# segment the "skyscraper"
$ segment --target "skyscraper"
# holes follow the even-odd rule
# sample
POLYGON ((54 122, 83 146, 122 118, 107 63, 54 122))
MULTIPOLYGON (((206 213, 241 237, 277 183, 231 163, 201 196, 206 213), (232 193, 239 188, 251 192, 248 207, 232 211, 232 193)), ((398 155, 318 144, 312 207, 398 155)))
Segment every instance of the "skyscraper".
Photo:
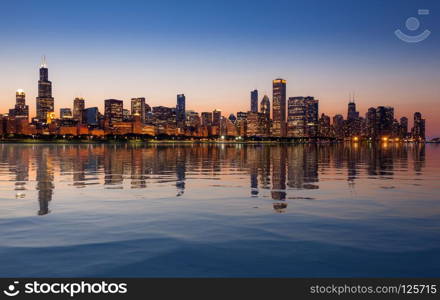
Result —
POLYGON ((84 114, 85 116, 85 121, 87 125, 92 126, 98 126, 99 124, 99 112, 98 107, 91 107, 86 109, 84 114))
POLYGON ((140 97, 136 98, 132 98, 131 101, 131 113, 133 116, 136 115, 140 116, 141 122, 144 123, 145 123, 146 117, 146 107, 145 98, 143 97, 140 97))
POLYGON ((356 105, 354 101, 350 101, 348 104, 347 120, 350 122, 353 121, 357 120, 359 117, 359 112, 356 111, 356 105))
POLYGON ((38 96, 36 99, 36 112, 37 118, 40 124, 47 124, 49 114, 54 113, 54 99, 52 96, 52 83, 48 79, 48 70, 46 61, 45 57, 43 57, 41 65, 39 72, 40 77, 38 83, 38 96))
POLYGON ((262 114, 263 113, 265 115, 267 119, 270 119, 270 101, 268 96, 266 95, 264 95, 262 100, 260 104, 260 109, 262 114))
POLYGON ((201 115, 201 120, 202 126, 212 126, 213 116, 212 112, 202 112, 201 115))
POLYGON ((112 99, 109 99, 105 100, 105 113, 104 111, 105 120, 110 124, 108 125, 112 125, 117 122, 122 122, 123 118, 123 102, 122 100, 112 99))
POLYGON ((287 132, 287 136, 292 137, 305 137, 307 132, 306 133, 307 119, 307 110, 305 97, 290 97, 288 101, 288 117, 287 132))
POLYGON ((29 107, 26 103, 25 98, 25 93, 22 89, 18 89, 16 92, 16 103, 14 109, 10 110, 10 115, 17 117, 29 118, 29 107))
POLYGON ((186 116, 185 112, 186 108, 186 99, 184 94, 178 94, 177 96, 176 115, 176 121, 177 125, 179 128, 184 127, 185 123, 186 116))
POLYGON ((73 106, 73 118, 81 123, 83 122, 83 116, 85 108, 85 100, 82 98, 77 97, 74 99, 73 106))
POLYGON ((412 135, 414 139, 419 140, 424 140, 425 138, 425 119, 422 119, 422 116, 420 112, 416 112, 415 114, 414 112, 414 122, 412 130, 412 135))
POLYGON ((402 138, 406 138, 408 135, 408 118, 406 117, 401 117, 400 120, 401 136, 402 138))
POLYGON ((250 92, 251 98, 250 112, 257 113, 258 111, 258 90, 254 90, 250 92))
POLYGON ((215 126, 220 126, 221 122, 221 110, 219 109, 215 109, 213 112, 213 120, 212 125, 215 126))
POLYGON ((273 82, 273 114, 272 112, 273 122, 272 135, 275 137, 286 137, 286 80, 282 79, 274 79, 273 82))

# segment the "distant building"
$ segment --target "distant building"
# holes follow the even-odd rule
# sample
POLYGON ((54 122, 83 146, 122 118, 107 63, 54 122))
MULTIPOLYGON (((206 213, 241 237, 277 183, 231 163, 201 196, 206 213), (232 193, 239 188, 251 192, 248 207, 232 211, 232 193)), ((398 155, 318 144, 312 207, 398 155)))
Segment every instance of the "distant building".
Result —
POLYGON ((211 126, 213 121, 213 113, 211 112, 202 112, 201 114, 201 118, 202 126, 211 126))
POLYGON ((45 124, 49 122, 48 118, 54 111, 54 99, 52 96, 52 82, 48 80, 48 70, 45 58, 43 58, 40 69, 40 77, 38 83, 38 96, 36 99, 36 116, 40 124, 45 124))
POLYGON ((25 93, 22 89, 18 89, 16 92, 16 103, 14 109, 10 110, 10 111, 9 115, 12 116, 29 119, 29 107, 26 103, 25 97, 25 93))
POLYGON ((393 131, 394 115, 394 108, 392 107, 384 106, 380 106, 376 108, 376 124, 377 134, 379 138, 387 137, 391 136, 393 131))
POLYGON ((177 96, 176 115, 176 121, 177 125, 179 128, 184 127, 185 123, 185 117, 186 103, 186 99, 184 94, 178 94, 177 96))
POLYGON ((82 98, 78 98, 78 97, 74 99, 73 108, 73 118, 81 123, 83 123, 83 117, 85 106, 85 100, 82 98))
POLYGON ((307 106, 306 102, 305 97, 290 97, 288 101, 288 113, 287 132, 287 136, 292 137, 307 137, 307 106))
POLYGON ((92 108, 87 108, 84 113, 85 119, 86 124, 90 126, 98 126, 99 124, 99 112, 98 107, 90 107, 92 108))
POLYGON ((104 115, 105 119, 109 124, 110 126, 114 124, 115 123, 124 121, 123 120, 123 102, 122 100, 112 99, 109 99, 105 100, 105 108, 104 115))
POLYGON ((60 108, 60 118, 63 119, 72 119, 73 115, 72 117, 72 110, 69 108, 60 108))
POLYGON ((417 140, 425 140, 425 119, 423 119, 421 114, 420 112, 416 112, 415 114, 414 112, 414 122, 412 130, 412 137, 417 140))
POLYGON ((407 138, 408 136, 408 132, 409 128, 408 123, 408 118, 406 117, 401 117, 400 120, 400 124, 401 134, 400 132, 401 138, 407 138))
POLYGON ((258 111, 258 90, 254 90, 250 92, 251 98, 250 112, 257 113, 258 111))
POLYGON ((221 110, 219 109, 215 109, 213 112, 213 120, 212 125, 215 126, 220 126, 221 124, 220 125, 221 119, 221 110))
POLYGON ((132 98, 131 101, 131 113, 133 116, 136 115, 140 116, 141 123, 145 123, 146 117, 146 106, 145 99, 144 97, 140 97, 138 98, 132 98))
POLYGON ((273 120, 272 129, 272 135, 275 137, 286 137, 286 80, 282 79, 274 79, 273 82, 273 99, 272 116, 273 120))

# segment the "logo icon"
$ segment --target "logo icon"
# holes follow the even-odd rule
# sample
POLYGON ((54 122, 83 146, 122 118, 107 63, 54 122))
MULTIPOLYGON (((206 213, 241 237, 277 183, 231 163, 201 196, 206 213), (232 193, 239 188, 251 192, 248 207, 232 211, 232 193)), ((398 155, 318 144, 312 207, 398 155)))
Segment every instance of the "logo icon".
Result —
MULTIPOLYGON (((397 37, 401 40, 408 43, 417 43, 422 41, 428 38, 431 33, 431 31, 429 30, 425 30, 419 34, 417 35, 410 35, 406 34, 399 29, 394 32, 397 37)), ((405 24, 407 29, 414 32, 420 28, 420 20, 415 17, 411 17, 407 19, 405 24)), ((430 11, 427 9, 419 9, 418 11, 418 15, 429 15, 430 11)))
POLYGON ((16 290, 16 285, 20 284, 19 283, 19 281, 14 281, 14 284, 10 284, 7 289, 3 291, 6 296, 12 297, 17 296, 20 292, 17 288, 16 290))

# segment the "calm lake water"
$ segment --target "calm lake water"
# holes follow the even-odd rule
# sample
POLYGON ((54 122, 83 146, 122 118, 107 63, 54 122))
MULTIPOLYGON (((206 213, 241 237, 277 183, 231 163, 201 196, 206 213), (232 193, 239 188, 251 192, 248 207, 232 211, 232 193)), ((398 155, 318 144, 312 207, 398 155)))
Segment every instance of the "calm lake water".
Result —
POLYGON ((322 276, 439 276, 440 270, 440 147, 436 145, 321 145, 274 146, 248 145, 160 145, 145 146, 117 145, 29 145, 0 144, 0 276, 104 276, 201 277, 234 276, 315 277, 322 276))

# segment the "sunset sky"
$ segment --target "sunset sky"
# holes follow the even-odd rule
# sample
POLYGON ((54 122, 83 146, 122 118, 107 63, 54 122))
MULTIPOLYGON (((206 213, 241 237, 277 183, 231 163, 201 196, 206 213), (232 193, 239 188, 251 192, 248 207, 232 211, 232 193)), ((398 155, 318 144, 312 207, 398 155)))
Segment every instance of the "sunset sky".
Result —
POLYGON ((145 97, 150 105, 176 106, 176 94, 185 93, 188 108, 201 112, 220 108, 226 114, 249 110, 250 90, 258 89, 261 97, 267 93, 272 101, 271 80, 278 77, 287 79, 287 96, 314 96, 320 100, 320 111, 332 116, 338 113, 346 114, 349 93, 354 92, 361 115, 371 106, 386 105, 394 106, 397 119, 404 115, 411 119, 414 111, 420 111, 427 120, 427 136, 432 137, 440 136, 440 17, 440 2, 436 0, 354 1, 343 0, 273 1, 221 0, 161 1, 14 1, 2 2, 0 13, 0 82, 0 113, 4 113, 15 104, 15 89, 25 89, 32 116, 35 112, 39 63, 42 55, 46 55, 57 115, 60 107, 72 107, 73 97, 80 96, 86 98, 86 106, 103 107, 103 100, 110 98, 123 99, 128 109, 131 97, 145 97), (427 29, 433 33, 421 43, 404 43, 393 34, 397 28, 407 34, 416 35, 427 29), (421 28, 411 32, 404 26, 408 17, 418 17, 421 28), (417 15, 418 9, 430 9, 430 15, 417 15))

